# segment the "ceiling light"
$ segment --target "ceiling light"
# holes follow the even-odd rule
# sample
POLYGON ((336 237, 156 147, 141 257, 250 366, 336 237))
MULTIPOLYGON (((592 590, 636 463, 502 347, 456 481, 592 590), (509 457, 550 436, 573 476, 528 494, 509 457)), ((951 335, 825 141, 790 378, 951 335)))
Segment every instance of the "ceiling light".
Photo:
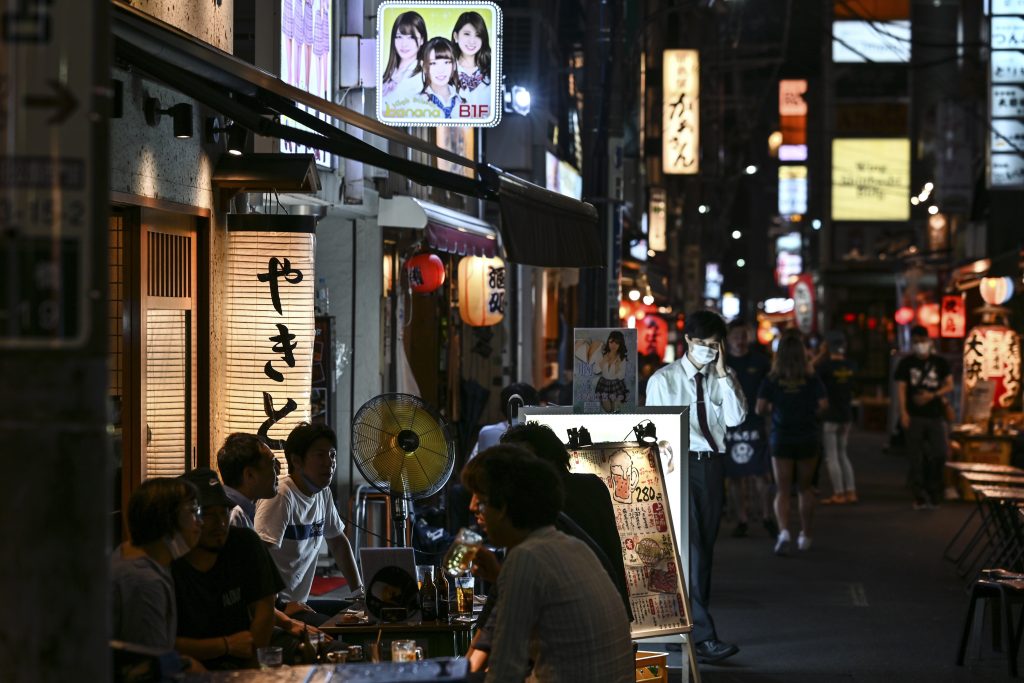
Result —
POLYGON ((938 213, 939 209, 936 205, 932 205, 928 207, 928 212, 930 215, 934 215, 938 213))
POLYGON ((758 169, 756 165, 751 164, 745 167, 745 173, 748 175, 752 175, 757 173, 758 169))
POLYGON ((698 206, 698 213, 702 214, 706 214, 710 212, 710 206, 706 204, 702 204, 698 206))
POLYGON ((737 240, 741 238, 743 236, 742 235, 741 231, 737 229, 738 230, 733 230, 731 234, 732 238, 737 240))
POLYGON ((741 258, 736 260, 736 265, 737 267, 742 268, 746 265, 746 263, 745 259, 741 258))

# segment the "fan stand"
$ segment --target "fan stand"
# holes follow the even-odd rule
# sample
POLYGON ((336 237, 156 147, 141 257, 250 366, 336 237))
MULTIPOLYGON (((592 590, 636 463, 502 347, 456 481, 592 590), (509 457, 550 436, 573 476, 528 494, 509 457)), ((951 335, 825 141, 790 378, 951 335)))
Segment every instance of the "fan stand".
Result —
MULTIPOLYGON (((395 533, 398 539, 397 547, 406 547, 407 539, 407 524, 409 517, 409 499, 404 495, 393 495, 392 515, 395 533)), ((398 433, 396 440, 400 448, 408 454, 416 451, 420 445, 420 437, 414 432, 404 428, 398 433)))

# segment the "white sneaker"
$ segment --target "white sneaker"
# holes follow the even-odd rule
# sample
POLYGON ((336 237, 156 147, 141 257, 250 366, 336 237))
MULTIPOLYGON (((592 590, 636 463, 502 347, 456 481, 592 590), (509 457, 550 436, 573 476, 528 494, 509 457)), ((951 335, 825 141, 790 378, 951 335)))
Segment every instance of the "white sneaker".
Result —
POLYGON ((791 541, 791 537, 789 532, 786 528, 779 532, 774 550, 775 555, 783 556, 788 555, 790 551, 791 541))
POLYGON ((810 549, 812 544, 812 539, 804 534, 803 532, 800 532, 799 536, 798 534, 797 546, 800 551, 806 551, 810 549))

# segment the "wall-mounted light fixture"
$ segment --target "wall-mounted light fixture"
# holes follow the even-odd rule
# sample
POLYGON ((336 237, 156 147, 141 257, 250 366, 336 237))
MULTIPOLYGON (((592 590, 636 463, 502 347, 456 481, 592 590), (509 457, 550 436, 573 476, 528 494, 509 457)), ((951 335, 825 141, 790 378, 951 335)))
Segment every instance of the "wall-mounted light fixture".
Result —
POLYGON ((575 449, 593 445, 591 437, 588 430, 586 428, 581 426, 582 427, 568 429, 567 432, 569 438, 568 447, 571 449, 575 449))
POLYGON ((220 127, 220 120, 216 117, 210 117, 206 119, 205 130, 205 139, 207 143, 217 143, 222 132, 226 135, 228 153, 235 156, 241 156, 244 151, 247 138, 248 132, 244 127, 235 122, 230 123, 224 127, 220 127))
POLYGON ((529 114, 531 109, 532 99, 530 91, 525 87, 514 85, 509 89, 505 89, 503 93, 504 111, 507 113, 516 113, 525 116, 529 114))
POLYGON ((645 444, 652 444, 657 442, 656 426, 651 420, 647 419, 638 424, 633 428, 633 432, 638 442, 645 444))
POLYGON ((152 97, 145 97, 143 109, 145 118, 148 125, 155 126, 159 124, 162 115, 166 114, 171 117, 173 124, 173 132, 175 137, 181 139, 191 138, 193 134, 193 106, 188 103, 180 103, 165 109, 161 109, 159 99, 152 97))

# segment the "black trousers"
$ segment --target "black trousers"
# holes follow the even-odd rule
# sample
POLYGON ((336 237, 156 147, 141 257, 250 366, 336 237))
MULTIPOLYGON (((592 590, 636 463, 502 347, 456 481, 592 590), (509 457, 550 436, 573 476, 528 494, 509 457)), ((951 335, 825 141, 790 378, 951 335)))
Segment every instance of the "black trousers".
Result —
POLYGON ((689 471, 689 595, 693 625, 692 635, 694 642, 699 643, 709 639, 717 639, 715 626, 709 610, 713 553, 724 505, 724 481, 725 455, 697 456, 690 453, 688 457, 689 471))

